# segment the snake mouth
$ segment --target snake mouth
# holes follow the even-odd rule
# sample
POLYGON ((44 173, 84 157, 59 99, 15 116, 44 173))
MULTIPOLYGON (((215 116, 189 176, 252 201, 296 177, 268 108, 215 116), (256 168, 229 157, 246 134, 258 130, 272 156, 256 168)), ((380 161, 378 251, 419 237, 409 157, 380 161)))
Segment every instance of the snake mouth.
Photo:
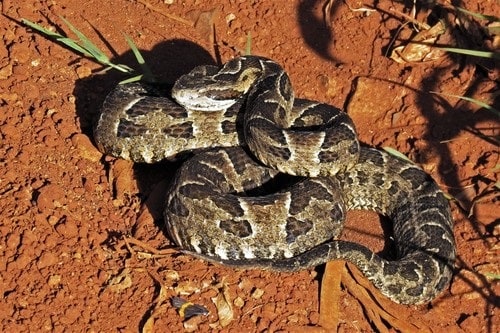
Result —
POLYGON ((174 95, 176 102, 188 109, 194 111, 213 112, 217 111, 221 111, 229 108, 238 102, 238 99, 234 99, 224 98, 224 96, 220 96, 214 97, 196 94, 194 94, 187 92, 179 92, 174 95))

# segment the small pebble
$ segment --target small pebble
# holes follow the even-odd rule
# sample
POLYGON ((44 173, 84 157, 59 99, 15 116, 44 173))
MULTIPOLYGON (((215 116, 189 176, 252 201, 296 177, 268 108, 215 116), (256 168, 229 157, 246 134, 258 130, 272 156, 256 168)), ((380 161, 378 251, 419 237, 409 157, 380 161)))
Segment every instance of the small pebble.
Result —
POLYGON ((78 66, 76 69, 76 73, 78 77, 78 78, 82 79, 83 78, 89 77, 92 73, 90 68, 86 66, 78 66))
POLYGON ((89 137, 83 134, 77 133, 71 137, 72 144, 78 151, 80 156, 92 162, 98 162, 101 158, 103 154, 94 146, 89 137))

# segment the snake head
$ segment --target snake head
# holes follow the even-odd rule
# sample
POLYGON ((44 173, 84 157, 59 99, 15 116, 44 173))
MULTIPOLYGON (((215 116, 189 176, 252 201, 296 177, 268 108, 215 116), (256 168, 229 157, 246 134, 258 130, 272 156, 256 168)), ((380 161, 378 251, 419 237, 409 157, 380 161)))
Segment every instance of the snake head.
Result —
POLYGON ((227 63, 221 68, 214 66, 199 66, 195 68, 189 73, 182 76, 177 80, 172 90, 172 96, 176 101, 187 109, 199 111, 220 111, 228 108, 235 104, 239 99, 246 95, 253 86, 257 80, 261 78, 264 73, 264 66, 262 62, 264 58, 252 56, 236 58, 227 63))

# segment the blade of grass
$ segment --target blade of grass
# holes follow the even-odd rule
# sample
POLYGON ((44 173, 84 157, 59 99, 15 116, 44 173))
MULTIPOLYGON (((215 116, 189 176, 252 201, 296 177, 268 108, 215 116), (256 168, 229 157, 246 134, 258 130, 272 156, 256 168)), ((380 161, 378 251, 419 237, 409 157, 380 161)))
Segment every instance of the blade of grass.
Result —
POLYGON ((494 35, 495 34, 500 34, 500 26, 488 26, 487 28, 490 33, 490 34, 494 35))
POLYGON ((431 91, 430 93, 452 97, 461 99, 475 104, 490 111, 491 112, 500 117, 500 111, 494 108, 490 105, 486 103, 470 97, 463 96, 450 94, 431 91))
MULTIPOLYGON (((126 40, 142 70, 143 74, 140 78, 140 79, 144 78, 147 81, 151 82, 155 82, 155 79, 153 74, 151 70, 147 65, 142 55, 133 41, 128 35, 124 34, 124 36, 126 40)), ((133 78, 130 79, 138 78, 137 77, 137 76, 133 78)), ((128 80, 124 80, 126 81, 130 80, 129 78, 128 80)), ((130 81, 133 82, 135 81, 130 81)))
POLYGON ((438 47, 440 49, 445 51, 450 52, 468 55, 479 57, 496 59, 500 59, 500 52, 481 51, 465 49, 458 48, 438 47))
POLYGON ((467 10, 461 7, 455 7, 457 10, 464 13, 477 18, 485 20, 492 21, 500 22, 500 18, 490 15, 486 15, 470 11, 467 10))
MULTIPOLYGON (((97 62, 110 68, 118 70, 122 72, 131 74, 135 71, 128 66, 123 64, 116 64, 112 63, 108 56, 98 47, 84 34, 63 17, 60 17, 69 28, 79 39, 78 41, 47 29, 35 23, 25 19, 20 20, 22 23, 44 35, 67 47, 73 51, 81 54, 86 57, 93 59, 97 62)), ((154 77, 151 70, 150 70, 140 52, 132 40, 132 39, 125 35, 126 40, 141 67, 144 74, 135 76, 121 82, 121 83, 140 81, 143 77, 150 82, 155 82, 154 77)))
POLYGON ((383 147, 383 151, 384 150, 390 154, 406 161, 410 162, 414 164, 414 162, 410 160, 407 156, 395 149, 390 147, 383 147))
POLYGON ((93 43, 81 32, 75 27, 67 20, 63 17, 59 16, 60 18, 71 30, 79 39, 82 44, 82 47, 86 50, 95 58, 100 62, 103 63, 108 63, 110 62, 108 57, 93 43))
POLYGON ((81 47, 72 39, 54 32, 47 29, 37 24, 26 19, 22 19, 21 22, 26 25, 44 35, 54 39, 61 44, 65 45, 71 49, 84 55, 88 57, 92 57, 91 53, 81 47))
POLYGON ((251 55, 251 51, 252 41, 251 33, 250 30, 247 34, 246 46, 245 51, 245 55, 251 55))
POLYGON ((485 273, 484 275, 487 277, 491 278, 495 280, 500 280, 500 274, 490 273, 485 273))
MULTIPOLYGON (((142 74, 120 81, 119 84, 125 84, 133 82, 141 81, 143 79, 143 75, 142 74)), ((150 81, 149 81, 147 82, 152 82, 150 81)))
POLYGON ((125 73, 129 73, 131 70, 128 66, 113 64, 107 56, 88 38, 68 21, 64 17, 60 16, 63 21, 72 31, 79 38, 81 43, 82 43, 81 47, 83 47, 87 52, 91 54, 93 58, 97 60, 100 63, 114 68, 125 73))

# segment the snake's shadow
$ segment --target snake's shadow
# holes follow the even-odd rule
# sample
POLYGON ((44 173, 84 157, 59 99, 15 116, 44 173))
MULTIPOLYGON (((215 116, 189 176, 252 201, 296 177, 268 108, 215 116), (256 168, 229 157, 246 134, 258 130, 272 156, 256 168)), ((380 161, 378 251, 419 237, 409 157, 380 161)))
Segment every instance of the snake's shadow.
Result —
MULTIPOLYGON (((139 50, 153 73, 157 82, 169 90, 177 78, 199 65, 215 64, 214 60, 208 51, 193 42, 181 39, 173 39, 159 43, 150 50, 139 50)), ((94 142, 93 135, 93 126, 99 114, 101 106, 108 93, 120 82, 128 78, 125 74, 111 69, 100 74, 94 74, 86 78, 76 80, 74 91, 76 112, 82 132, 94 142)), ((158 229, 164 231, 161 209, 164 199, 166 186, 180 163, 166 162, 154 164, 143 164, 135 163, 133 167, 134 175, 139 191, 138 195, 145 206, 151 212, 158 229)), ((110 60, 115 64, 125 64, 140 73, 140 68, 133 53, 129 51, 110 60)), ((113 160, 102 158, 101 161, 108 174, 113 167, 113 160)), ((133 226, 133 235, 139 226, 133 226)), ((108 238, 116 237, 110 234, 108 238)))
MULTIPOLYGON (((164 84, 167 86, 172 85, 178 77, 188 72, 198 65, 216 64, 210 53, 200 46, 190 41, 181 39, 173 39, 159 43, 150 50, 139 50, 144 58, 146 63, 153 73, 157 82, 164 84)), ((76 99, 76 113, 79 119, 82 132, 92 138, 92 126, 99 112, 101 106, 108 93, 120 82, 130 77, 130 76, 114 70, 107 70, 100 74, 96 74, 76 81, 73 93, 76 99)), ((131 50, 110 60, 115 64, 124 64, 134 69, 137 73, 141 73, 140 67, 131 50)))

